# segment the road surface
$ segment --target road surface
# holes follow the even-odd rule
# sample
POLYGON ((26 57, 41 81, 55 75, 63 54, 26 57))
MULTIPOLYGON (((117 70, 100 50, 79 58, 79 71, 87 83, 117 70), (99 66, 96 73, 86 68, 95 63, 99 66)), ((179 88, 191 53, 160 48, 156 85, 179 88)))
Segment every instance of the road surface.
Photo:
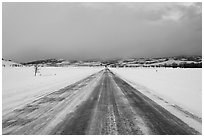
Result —
POLYGON ((22 109, 15 110, 14 112, 5 118, 3 116, 3 134, 47 134, 70 135, 82 135, 86 134, 91 135, 107 134, 116 135, 129 135, 152 134, 164 134, 182 135, 201 134, 195 130, 147 97, 131 86, 123 80, 114 74, 109 69, 105 69, 73 85, 67 87, 59 91, 56 91, 45 97, 39 99, 33 102, 22 109))

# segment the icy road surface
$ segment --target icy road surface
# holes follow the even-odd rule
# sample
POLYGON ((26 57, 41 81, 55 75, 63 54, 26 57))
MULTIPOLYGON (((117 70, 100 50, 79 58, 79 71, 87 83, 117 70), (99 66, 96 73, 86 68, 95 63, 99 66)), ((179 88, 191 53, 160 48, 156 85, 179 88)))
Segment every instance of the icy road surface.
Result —
POLYGON ((112 73, 109 69, 105 69, 82 80, 57 91, 52 92, 25 105, 24 107, 16 109, 8 114, 3 116, 3 134, 76 134, 74 135, 83 134, 172 134, 176 135, 181 134, 201 134, 165 109, 131 86, 121 78, 112 73))

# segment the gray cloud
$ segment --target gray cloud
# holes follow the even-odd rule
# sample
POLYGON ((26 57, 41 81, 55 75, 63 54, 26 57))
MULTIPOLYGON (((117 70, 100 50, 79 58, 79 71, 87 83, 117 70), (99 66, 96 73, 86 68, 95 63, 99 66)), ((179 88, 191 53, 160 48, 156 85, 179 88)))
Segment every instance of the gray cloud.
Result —
POLYGON ((73 58, 85 59, 94 58, 104 58, 102 59, 121 57, 143 57, 181 55, 202 55, 202 20, 201 3, 3 3, 3 57, 13 59, 21 62, 43 58, 49 58, 53 57, 70 59, 73 58))

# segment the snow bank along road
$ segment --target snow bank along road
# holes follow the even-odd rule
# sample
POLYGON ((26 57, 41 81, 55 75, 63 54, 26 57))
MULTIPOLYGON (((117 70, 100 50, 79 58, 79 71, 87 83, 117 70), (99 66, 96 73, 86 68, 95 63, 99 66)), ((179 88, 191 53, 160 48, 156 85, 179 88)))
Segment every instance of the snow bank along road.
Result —
POLYGON ((76 83, 66 87, 58 91, 53 92, 28 104, 21 109, 17 109, 5 116, 3 116, 3 121, 2 125, 3 129, 3 134, 76 134, 74 135, 81 134, 175 134, 173 135, 182 134, 201 134, 195 130, 147 97, 131 86, 123 80, 114 74, 109 69, 105 69, 86 78, 76 83))

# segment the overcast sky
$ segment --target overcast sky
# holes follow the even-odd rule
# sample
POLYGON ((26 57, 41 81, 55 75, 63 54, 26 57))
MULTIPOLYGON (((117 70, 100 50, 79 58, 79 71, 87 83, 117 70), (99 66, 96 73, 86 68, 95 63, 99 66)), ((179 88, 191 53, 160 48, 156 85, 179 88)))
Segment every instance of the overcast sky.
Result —
POLYGON ((103 59, 116 58, 139 57, 156 57, 182 55, 202 55, 202 8, 201 3, 12 3, 3 3, 3 42, 2 46, 3 54, 3 58, 10 59, 20 62, 24 62, 33 60, 51 58, 76 59, 88 59, 99 58, 103 59))

